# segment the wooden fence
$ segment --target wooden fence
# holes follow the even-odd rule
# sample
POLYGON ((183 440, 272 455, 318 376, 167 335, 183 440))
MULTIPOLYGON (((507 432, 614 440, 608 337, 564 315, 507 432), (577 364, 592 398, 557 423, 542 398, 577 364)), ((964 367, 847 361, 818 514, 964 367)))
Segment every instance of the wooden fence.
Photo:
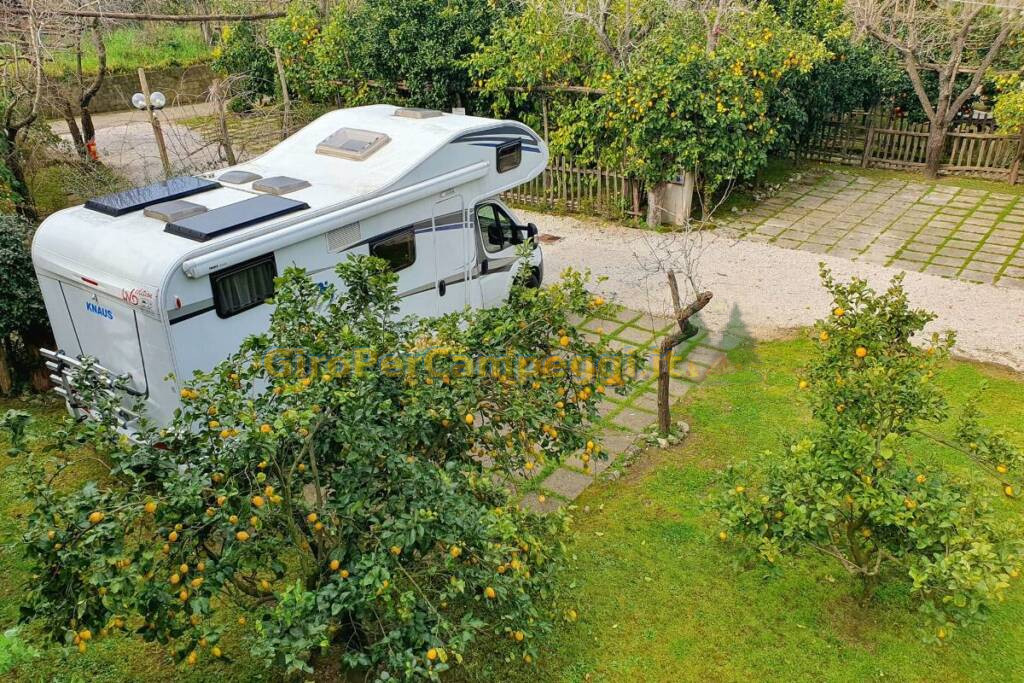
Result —
MULTIPOLYGON (((804 148, 797 153, 799 157, 813 160, 880 168, 919 170, 924 167, 930 127, 929 123, 912 123, 896 118, 884 120, 873 114, 857 113, 823 122, 815 128, 804 148)), ((1019 182, 1023 174, 1024 137, 970 131, 962 129, 947 133, 940 169, 941 174, 971 176, 1014 183, 1019 182)))
POLYGON ((552 157, 543 173, 532 180, 505 193, 503 197, 513 203, 532 207, 613 216, 625 216, 642 217, 646 210, 646 194, 641 181, 627 177, 619 172, 600 167, 588 168, 577 166, 569 157, 552 157))

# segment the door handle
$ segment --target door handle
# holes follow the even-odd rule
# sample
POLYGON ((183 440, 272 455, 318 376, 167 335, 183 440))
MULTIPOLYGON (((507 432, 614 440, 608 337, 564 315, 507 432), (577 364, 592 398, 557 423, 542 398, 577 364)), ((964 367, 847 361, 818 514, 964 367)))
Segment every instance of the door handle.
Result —
POLYGON ((445 296, 446 290, 446 285, 444 280, 440 280, 442 281, 438 281, 438 292, 441 297, 445 296))
POLYGON ((482 259, 480 266, 480 270, 481 274, 487 274, 489 269, 489 261, 486 259, 482 259))

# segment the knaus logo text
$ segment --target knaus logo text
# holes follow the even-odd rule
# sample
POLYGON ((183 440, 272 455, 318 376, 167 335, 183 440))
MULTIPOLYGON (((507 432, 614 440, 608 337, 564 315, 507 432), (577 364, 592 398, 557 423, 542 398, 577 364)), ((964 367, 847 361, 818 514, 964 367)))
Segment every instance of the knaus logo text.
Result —
POLYGON ((108 308, 102 307, 95 303, 87 301, 86 306, 87 311, 113 321, 114 318, 114 313, 108 308))

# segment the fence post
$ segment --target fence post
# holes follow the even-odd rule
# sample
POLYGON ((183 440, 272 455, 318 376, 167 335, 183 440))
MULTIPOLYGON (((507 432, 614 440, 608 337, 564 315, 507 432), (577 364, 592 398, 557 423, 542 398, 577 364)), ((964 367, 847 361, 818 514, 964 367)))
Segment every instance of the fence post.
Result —
POLYGON ((145 99, 146 107, 160 156, 165 178, 171 177, 171 167, 161 126, 157 118, 150 99, 151 93, 148 84, 144 68, 138 67, 138 73, 141 89, 145 99))
POLYGON ((875 129, 872 122, 869 126, 867 134, 861 162, 861 168, 868 168, 869 166, 872 148, 874 143, 875 129))
POLYGON ((275 61, 279 79, 282 90, 284 108, 282 120, 282 129, 281 133, 282 139, 287 138, 290 130, 290 107, 291 103, 290 98, 285 71, 279 48, 274 47, 274 53, 275 61))
POLYGON ((1021 167, 1024 162, 1024 130, 1022 130, 1019 142, 1018 152, 1010 170, 1009 181, 1010 185, 1014 185, 1017 183, 1020 173, 1021 167))

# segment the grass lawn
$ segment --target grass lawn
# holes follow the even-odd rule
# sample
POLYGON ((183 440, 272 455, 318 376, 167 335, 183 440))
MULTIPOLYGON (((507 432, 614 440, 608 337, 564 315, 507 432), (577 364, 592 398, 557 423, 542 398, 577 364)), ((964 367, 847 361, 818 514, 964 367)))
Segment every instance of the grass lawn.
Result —
MULTIPOLYGON (((543 645, 548 654, 536 670, 518 665, 496 671, 470 671, 477 680, 568 681, 800 680, 805 681, 922 680, 1021 680, 1019 644, 1024 641, 1024 590, 1016 588, 986 623, 955 632, 947 647, 925 646, 915 632, 915 618, 898 590, 881 591, 875 605, 864 611, 851 600, 852 583, 838 565, 814 555, 786 562, 778 572, 736 566, 736 548, 717 540, 714 520, 702 505, 719 467, 729 462, 758 457, 807 420, 807 411, 796 401, 795 372, 809 355, 811 344, 798 340, 762 344, 732 353, 733 368, 693 392, 677 412, 693 425, 693 434, 681 448, 646 453, 622 479, 589 489, 579 499, 578 539, 572 550, 578 561, 570 589, 577 592, 581 620, 543 645)), ((990 386, 983 404, 997 426, 1017 429, 1015 441, 1024 440, 1024 377, 996 368, 953 361, 941 381, 956 405, 986 380, 990 386)), ((948 450, 922 441, 914 442, 914 457, 972 472, 968 461, 948 450)), ((1008 514, 1021 514, 1020 504, 999 500, 1008 514)), ((949 434, 950 425, 940 425, 934 433, 949 434)), ((996 482, 981 480, 997 495, 996 482)))
MULTIPOLYGON (((140 27, 120 27, 103 35, 107 56, 107 65, 110 72, 135 71, 138 67, 155 68, 174 66, 189 66, 207 61, 211 58, 210 48, 205 42, 197 25, 150 24, 140 27)), ((76 70, 76 54, 70 50, 54 51, 44 68, 49 76, 73 75, 76 70)), ((99 67, 91 35, 86 35, 83 45, 82 63, 83 73, 94 74, 99 67)))
MULTIPOLYGON (((505 647, 480 644, 466 669, 455 672, 454 680, 493 681, 555 681, 812 680, 816 681, 891 680, 1020 680, 1019 644, 1024 641, 1024 591, 1016 588, 986 623, 955 632, 947 647, 924 646, 915 633, 914 617, 897 590, 882 590, 875 605, 865 610, 850 600, 851 583, 839 567, 813 555, 787 562, 779 572, 737 566, 735 548, 716 539, 717 527, 702 505, 718 467, 740 458, 757 457, 807 420, 806 410, 795 400, 795 372, 812 349, 809 343, 797 340, 767 343, 731 352, 732 367, 690 394, 677 413, 692 423, 693 435, 679 448, 645 453, 621 479, 589 488, 579 500, 578 537, 570 547, 576 562, 565 589, 577 593, 580 617, 540 645, 545 655, 535 668, 516 661, 485 664, 479 656, 505 647)), ((22 638, 40 651, 38 657, 0 676, 15 680, 190 680, 245 681, 265 678, 262 667, 249 659, 236 631, 228 641, 234 663, 202 664, 184 677, 161 648, 119 636, 96 640, 85 656, 45 644, 30 625, 22 638)), ((986 380, 990 386, 983 404, 997 426, 1019 429, 1024 422, 1024 377, 996 368, 952 361, 941 380, 956 405, 986 380)), ((18 551, 20 481, 6 468, 0 484, 0 535, 7 547, 0 557, 0 631, 16 621, 21 585, 30 578, 18 551)), ((922 441, 914 442, 914 457, 970 472, 969 464, 952 451, 922 441)), ((60 414, 58 406, 41 404, 29 407, 40 419, 35 431, 52 429, 60 414)), ((1020 504, 999 499, 1006 514, 1020 514, 1020 504)), ((83 463, 81 478, 98 473, 83 463)), ((5 647, 0 640, 0 666, 4 661, 5 647)), ((948 424, 933 429, 948 434, 948 424)))

